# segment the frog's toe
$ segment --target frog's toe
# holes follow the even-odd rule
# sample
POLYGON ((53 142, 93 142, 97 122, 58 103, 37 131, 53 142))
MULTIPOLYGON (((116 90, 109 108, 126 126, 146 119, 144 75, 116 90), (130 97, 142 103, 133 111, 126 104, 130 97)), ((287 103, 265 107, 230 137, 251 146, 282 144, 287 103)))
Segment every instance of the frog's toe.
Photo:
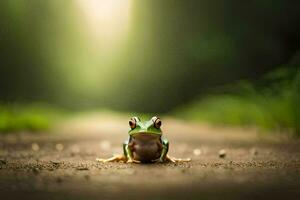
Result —
POLYGON ((163 162, 163 160, 159 158, 158 159, 152 160, 150 161, 154 163, 163 162))
POLYGON ((166 159, 160 158, 159 159, 158 158, 156 162, 159 163, 163 163, 167 160, 166 159))
POLYGON ((192 160, 189 158, 185 159, 170 157, 171 156, 166 156, 166 160, 170 162, 176 163, 177 162, 188 162, 192 160))
POLYGON ((166 158, 166 162, 167 161, 174 163, 176 162, 175 158, 174 158, 167 156, 166 158))
POLYGON ((140 163, 142 162, 134 159, 129 159, 128 158, 127 163, 140 163))
POLYGON ((112 162, 117 161, 115 162, 124 161, 126 160, 125 156, 121 155, 117 155, 110 158, 106 159, 97 158, 96 161, 104 163, 108 162, 112 162))
POLYGON ((103 163, 107 162, 107 159, 97 158, 96 159, 97 162, 102 162, 103 163))

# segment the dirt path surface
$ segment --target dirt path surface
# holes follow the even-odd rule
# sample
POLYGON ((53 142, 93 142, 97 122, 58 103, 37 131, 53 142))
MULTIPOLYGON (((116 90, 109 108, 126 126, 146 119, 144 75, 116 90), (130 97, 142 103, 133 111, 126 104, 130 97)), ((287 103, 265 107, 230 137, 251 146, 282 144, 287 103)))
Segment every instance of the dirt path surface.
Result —
POLYGON ((170 140, 170 155, 184 158, 189 157, 193 159, 190 163, 142 164, 109 163, 105 164, 95 162, 96 157, 106 158, 115 153, 122 153, 122 142, 127 136, 127 118, 101 115, 93 115, 72 120, 57 128, 57 133, 49 134, 13 134, 0 136, 0 199, 7 199, 300 199, 300 140, 259 135, 253 130, 209 127, 205 125, 193 124, 171 119, 163 119, 163 125, 164 135, 170 140), (223 148, 226 152, 223 158, 219 158, 219 152, 223 148))

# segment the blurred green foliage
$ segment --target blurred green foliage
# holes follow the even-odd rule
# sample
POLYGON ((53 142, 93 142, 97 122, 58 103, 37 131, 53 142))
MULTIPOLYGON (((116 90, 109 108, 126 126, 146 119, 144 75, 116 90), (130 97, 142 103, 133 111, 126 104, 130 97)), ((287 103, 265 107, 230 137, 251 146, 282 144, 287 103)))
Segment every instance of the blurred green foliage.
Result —
MULTIPOLYGON (((168 114, 184 119, 199 122, 207 122, 220 125, 249 126, 254 126, 265 129, 286 132, 290 132, 299 135, 300 127, 300 107, 298 102, 300 102, 300 70, 296 68, 288 68, 282 67, 265 75, 262 79, 258 80, 253 83, 249 81, 240 81, 235 84, 228 85, 205 97, 200 97, 190 104, 181 107, 168 114)), ((83 110, 79 112, 71 112, 49 106, 34 104, 30 105, 14 104, 2 104, 0 107, 0 132, 3 133, 25 131, 40 132, 49 129, 56 123, 67 117, 78 117, 93 113, 101 113, 110 116, 138 116, 143 120, 149 119, 156 114, 152 113, 126 112, 113 111, 104 109, 88 110, 83 110)))
POLYGON ((175 115, 189 120, 210 122, 214 124, 225 125, 248 126, 254 126, 270 130, 277 130, 285 132, 291 132, 299 135, 300 113, 299 95, 300 75, 300 70, 295 69, 289 70, 286 68, 281 68, 268 74, 256 84, 251 83, 248 81, 241 81, 235 85, 231 85, 226 88, 227 91, 222 94, 215 94, 202 98, 187 106, 181 108, 176 111, 175 115))
POLYGON ((0 0, 0 102, 4 102, 0 108, 0 132, 6 132, 24 130, 46 130, 56 121, 56 109, 48 106, 38 110, 35 106, 26 106, 35 101, 83 111, 106 108, 131 115, 142 113, 154 113, 159 115, 170 112, 180 106, 185 107, 181 111, 187 119, 200 120, 207 120, 217 123, 240 125, 254 125, 272 129, 291 129, 295 132, 299 132, 299 99, 300 77, 295 75, 300 63, 300 17, 299 13, 300 1, 268 0, 239 1, 197 0, 176 1, 172 0, 75 0, 71 1, 51 0, 0 0), (205 97, 214 89, 243 79, 251 82, 243 81, 236 85, 225 88, 226 93, 205 97), (262 79, 257 78, 269 71, 274 71, 262 79), (284 63, 288 63, 282 70, 274 70, 284 63), (191 101, 196 102, 185 108, 191 101))
POLYGON ((48 106, 36 104, 31 105, 9 104, 0 104, 0 133, 5 133, 25 131, 35 132, 39 132, 47 130, 66 115, 66 111, 48 106))
POLYGON ((0 102, 44 102, 76 109, 87 109, 102 107, 123 111, 166 113, 180 105, 189 102, 199 95, 204 95, 214 87, 242 79, 253 78, 266 72, 283 63, 287 63, 299 49, 300 39, 300 18, 299 11, 300 1, 268 0, 241 1, 235 0, 222 1, 216 0, 187 0, 183 1, 165 0, 75 0, 71 1, 53 0, 0 0, 0 102))

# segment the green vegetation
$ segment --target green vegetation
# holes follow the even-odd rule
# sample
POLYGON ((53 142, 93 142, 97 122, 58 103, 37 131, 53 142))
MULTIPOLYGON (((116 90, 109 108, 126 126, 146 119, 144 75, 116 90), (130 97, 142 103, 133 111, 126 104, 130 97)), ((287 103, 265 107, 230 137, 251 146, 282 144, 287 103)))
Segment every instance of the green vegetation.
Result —
POLYGON ((281 68, 266 75, 259 83, 255 85, 249 82, 245 81, 240 82, 234 86, 227 87, 226 91, 221 94, 211 95, 196 101, 190 105, 177 110, 176 113, 177 116, 183 116, 185 119, 197 121, 205 121, 221 125, 256 126, 265 129, 272 130, 287 131, 296 134, 300 134, 300 120, 299 116, 300 109, 299 100, 300 72, 294 69, 281 68))
POLYGON ((33 132, 45 130, 49 129, 56 121, 62 118, 62 111, 48 106, 42 105, 31 105, 9 104, 2 104, 0 107, 0 133, 18 132, 23 131, 29 131, 33 132))
POLYGON ((77 117, 81 118, 86 116, 97 115, 105 115, 109 117, 128 117, 128 121, 131 116, 137 116, 144 120, 148 120, 156 114, 133 112, 125 112, 115 111, 108 109, 103 108, 99 109, 76 110, 70 111, 56 107, 48 105, 32 103, 31 105, 25 104, 0 104, 0 134, 19 133, 17 132, 27 131, 35 133, 41 133, 48 130, 56 124, 68 119, 77 117))

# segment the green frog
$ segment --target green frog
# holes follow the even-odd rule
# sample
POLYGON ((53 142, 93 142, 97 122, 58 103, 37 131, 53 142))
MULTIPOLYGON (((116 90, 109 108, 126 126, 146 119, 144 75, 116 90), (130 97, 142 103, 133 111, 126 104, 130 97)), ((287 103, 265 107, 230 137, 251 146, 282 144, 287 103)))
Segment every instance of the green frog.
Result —
POLYGON ((142 121, 137 117, 132 117, 129 121, 130 130, 129 131, 129 137, 123 144, 123 155, 117 155, 107 159, 96 159, 97 161, 102 162, 106 162, 121 161, 129 163, 141 163, 164 162, 186 162, 191 160, 189 159, 180 159, 171 157, 168 155, 169 145, 169 141, 165 138, 162 137, 162 129, 161 131, 162 122, 159 117, 154 116, 148 121, 142 121))

